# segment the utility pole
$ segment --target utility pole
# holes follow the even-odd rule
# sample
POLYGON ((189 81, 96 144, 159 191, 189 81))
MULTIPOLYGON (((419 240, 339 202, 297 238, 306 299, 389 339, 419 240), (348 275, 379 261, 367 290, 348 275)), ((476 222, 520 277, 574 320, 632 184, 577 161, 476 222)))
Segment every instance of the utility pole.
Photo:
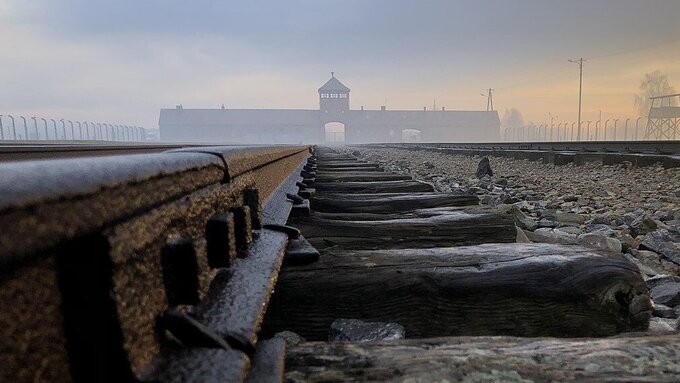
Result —
POLYGON ((579 95, 578 118, 578 122, 577 141, 581 140, 581 121, 582 99, 582 88, 583 66, 583 62, 585 61, 582 57, 578 60, 567 60, 570 62, 575 63, 579 65, 579 95))
POLYGON ((489 88, 488 91, 487 107, 487 111, 493 111, 493 99, 492 88, 489 88))
POLYGON ((486 93, 479 93, 483 96, 487 98, 487 111, 492 111, 494 110, 493 103, 493 95, 492 93, 493 89, 489 87, 486 93))

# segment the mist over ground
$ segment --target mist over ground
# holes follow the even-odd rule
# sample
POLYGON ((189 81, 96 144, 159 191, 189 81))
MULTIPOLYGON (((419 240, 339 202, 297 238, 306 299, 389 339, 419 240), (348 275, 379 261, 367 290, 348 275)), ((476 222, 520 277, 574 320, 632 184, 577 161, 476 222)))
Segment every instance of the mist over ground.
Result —
POLYGON ((318 89, 333 71, 353 90, 350 108, 401 110, 435 109, 486 111, 487 99, 479 94, 493 87, 494 107, 503 122, 504 111, 519 111, 525 124, 572 124, 577 119, 578 67, 566 60, 585 57, 583 107, 583 120, 637 118, 644 109, 635 99, 644 93, 639 83, 657 71, 667 78, 670 90, 679 77, 680 43, 678 39, 680 4, 674 0, 647 2, 624 0, 549 2, 533 0, 507 1, 433 1, 425 3, 401 1, 315 1, 224 3, 201 0, 188 4, 180 1, 144 1, 90 2, 82 0, 36 1, 0 0, 0 48, 4 52, 0 83, 0 111, 20 115, 88 121, 106 121, 157 129, 160 109, 181 105, 185 108, 271 109, 319 109, 318 89))

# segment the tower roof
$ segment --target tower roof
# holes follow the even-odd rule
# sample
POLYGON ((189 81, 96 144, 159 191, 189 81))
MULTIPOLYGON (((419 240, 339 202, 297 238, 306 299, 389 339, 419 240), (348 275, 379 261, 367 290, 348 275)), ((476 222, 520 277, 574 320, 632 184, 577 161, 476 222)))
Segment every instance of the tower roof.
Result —
POLYGON ((343 84, 335 77, 333 72, 331 72, 332 75, 330 79, 321 87, 318 90, 319 93, 324 92, 334 91, 339 92, 349 92, 350 88, 347 87, 343 84))

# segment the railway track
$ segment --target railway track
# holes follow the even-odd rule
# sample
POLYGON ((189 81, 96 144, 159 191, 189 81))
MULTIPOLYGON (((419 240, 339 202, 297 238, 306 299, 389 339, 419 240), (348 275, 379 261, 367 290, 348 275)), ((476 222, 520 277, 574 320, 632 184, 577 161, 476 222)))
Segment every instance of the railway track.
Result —
POLYGON ((0 381, 94 382, 170 381, 241 381, 270 361, 256 362, 278 346, 256 341, 264 310, 276 280, 290 232, 283 226, 293 205, 284 196, 294 191, 310 147, 281 147, 219 147, 179 148, 159 153, 45 161, 29 161, 0 164, 0 249, 1 301, 0 319, 2 339, 0 381))
POLYGON ((366 146, 381 147, 389 147, 416 150, 436 151, 446 153, 468 155, 484 155, 516 158, 516 159, 539 160, 558 165, 562 165, 570 163, 581 164, 589 162, 597 162, 607 165, 629 163, 635 166, 650 166, 660 162, 666 168, 680 167, 680 141, 586 141, 584 142, 545 142, 491 143, 418 143, 396 144, 372 144, 366 146))
POLYGON ((508 142, 486 143, 428 143, 416 144, 423 147, 456 149, 512 151, 544 151, 567 152, 611 153, 626 154, 650 154, 673 155, 680 155, 680 141, 559 141, 555 142, 508 142))
POLYGON ((573 246, 514 243, 516 231, 512 215, 479 206, 478 198, 465 193, 436 193, 429 184, 395 174, 332 149, 302 146, 256 147, 199 147, 167 148, 164 152, 76 160, 34 161, 0 164, 0 312, 1 360, 0 381, 105 382, 246 382, 421 381, 496 381, 525 379, 531 381, 673 381, 680 378, 678 335, 645 335, 651 313, 648 289, 637 268, 619 255, 573 246), (367 321, 368 329, 404 328, 407 340, 362 343, 350 340, 362 337, 338 324, 338 319, 367 321), (331 327, 351 341, 340 343, 327 341, 331 327), (285 344, 282 333, 293 331, 307 340, 285 344))

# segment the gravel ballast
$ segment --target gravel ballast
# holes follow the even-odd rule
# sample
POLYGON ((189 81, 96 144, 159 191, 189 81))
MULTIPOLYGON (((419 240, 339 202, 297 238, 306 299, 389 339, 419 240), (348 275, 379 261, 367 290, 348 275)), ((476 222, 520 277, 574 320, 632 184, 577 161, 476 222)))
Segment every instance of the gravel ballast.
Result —
POLYGON ((465 190, 479 196, 480 203, 497 207, 515 215, 517 225, 530 241, 539 242, 571 243, 627 253, 648 277, 656 275, 680 275, 680 168, 665 169, 660 165, 645 167, 635 167, 625 163, 621 165, 605 165, 594 163, 579 165, 569 164, 560 166, 537 161, 521 160, 504 157, 488 157, 493 176, 482 172, 479 179, 477 174, 484 157, 442 153, 434 151, 358 146, 343 149, 364 160, 381 164, 388 171, 410 175, 417 179, 432 183, 436 190, 444 192, 465 190))

